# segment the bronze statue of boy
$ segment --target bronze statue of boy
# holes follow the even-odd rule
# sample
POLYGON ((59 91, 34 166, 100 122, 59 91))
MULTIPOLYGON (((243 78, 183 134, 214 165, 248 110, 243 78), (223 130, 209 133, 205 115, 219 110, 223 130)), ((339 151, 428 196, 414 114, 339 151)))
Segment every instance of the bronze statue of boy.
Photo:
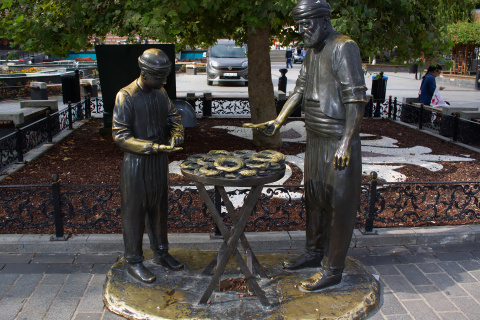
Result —
POLYGON ((146 224, 151 248, 154 254, 154 262, 173 270, 183 270, 183 265, 168 253, 167 223, 168 213, 168 153, 183 149, 176 146, 183 142, 183 129, 180 116, 172 103, 163 87, 171 70, 171 63, 165 53, 158 49, 147 49, 138 59, 138 63, 141 70, 140 77, 119 91, 117 95, 113 115, 113 138, 116 144, 125 152, 121 172, 121 204, 122 226, 125 249, 124 257, 127 263, 128 274, 139 280, 148 283, 155 282, 155 275, 143 265, 142 241, 146 224))
POLYGON ((319 275, 313 282, 303 281, 302 288, 309 290, 317 290, 340 283, 355 222, 355 218, 360 197, 362 168, 359 131, 366 101, 366 89, 358 46, 353 40, 337 32, 331 24, 331 8, 325 0, 299 0, 292 12, 303 38, 307 51, 293 95, 289 99, 276 119, 265 123, 247 126, 259 130, 267 135, 273 135, 285 122, 290 114, 301 105, 304 111, 307 136, 305 160, 306 243, 306 252, 296 261, 283 265, 287 269, 297 269, 307 267, 322 267, 319 275))

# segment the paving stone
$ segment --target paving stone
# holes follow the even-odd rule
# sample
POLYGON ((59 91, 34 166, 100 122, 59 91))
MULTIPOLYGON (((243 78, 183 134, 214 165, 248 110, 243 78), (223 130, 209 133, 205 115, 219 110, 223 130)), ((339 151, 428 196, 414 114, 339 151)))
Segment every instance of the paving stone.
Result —
POLYGON ((451 252, 460 252, 471 251, 480 250, 480 245, 476 243, 460 243, 456 244, 454 243, 452 244, 445 244, 444 246, 451 252))
POLYGON ((0 273, 0 285, 11 285, 16 281, 19 276, 18 274, 6 274, 0 273))
POLYGON ((396 267, 414 286, 421 285, 429 285, 433 283, 421 272, 421 271, 418 267, 414 265, 409 264, 407 265, 396 265, 396 267))
POLYGON ((89 282, 91 278, 91 274, 71 274, 67 279, 58 296, 63 298, 67 297, 82 297, 89 282))
POLYGON ((474 300, 468 297, 452 297, 451 299, 454 304, 470 319, 479 319, 480 311, 480 304, 478 303, 474 300))
POLYGON ((480 270, 480 263, 479 261, 471 260, 466 260, 462 261, 457 261, 458 264, 463 268, 468 271, 475 271, 480 270))
POLYGON ((409 299, 418 299, 419 297, 413 286, 407 281, 406 281, 405 277, 398 275, 390 275, 386 276, 381 277, 387 286, 388 285, 400 300, 409 299))
POLYGON ((63 285, 68 275, 66 274, 45 274, 40 284, 43 285, 63 285))
POLYGON ((102 274, 106 275, 111 268, 112 266, 112 264, 102 264, 96 263, 98 264, 94 264, 92 269, 91 272, 93 274, 102 274))
POLYGON ((440 313, 439 311, 439 314, 442 320, 467 320, 469 319, 465 317, 463 313, 459 312, 444 312, 440 313))
POLYGON ((77 313, 73 319, 76 320, 101 320, 102 318, 102 313, 77 313))
POLYGON ((32 312, 32 313, 22 311, 22 312, 18 314, 17 319, 26 320, 34 320, 43 319, 43 318, 45 315, 45 313, 35 312, 36 313, 32 312))
POLYGON ((436 319, 440 319, 440 317, 435 314, 424 301, 420 300, 406 300, 408 301, 403 301, 403 303, 405 307, 415 319, 426 319, 431 320, 436 319))
POLYGON ((39 283, 43 275, 41 274, 22 274, 19 278, 11 288, 5 297, 12 298, 28 298, 32 293, 36 287, 39 283))
POLYGON ((382 314, 380 310, 379 310, 373 314, 370 314, 368 317, 369 320, 385 320, 385 318, 382 314))
POLYGON ((441 262, 437 264, 447 273, 458 283, 466 283, 477 282, 477 280, 473 277, 464 269, 458 264, 455 262, 441 262))
POLYGON ((427 277, 448 297, 459 296, 464 297, 468 295, 448 274, 444 273, 439 273, 437 274, 427 274, 427 277))
POLYGON ((423 263, 428 263, 437 262, 439 261, 433 253, 429 253, 427 254, 421 254, 401 255, 395 255, 395 256, 402 264, 423 263))
POLYGON ((441 261, 452 261, 473 260, 477 260, 478 258, 469 252, 452 252, 450 253, 435 253, 435 256, 441 261))
POLYGON ((54 302, 46 316, 44 320, 71 320, 78 305, 80 298, 57 298, 54 302))
POLYGON ((424 297, 427 302, 434 310, 438 312, 457 311, 456 307, 437 287, 430 285, 426 286, 415 286, 416 290, 424 297))
POLYGON ((104 286, 106 281, 106 275, 100 274, 94 274, 91 279, 89 285, 90 286, 104 286))
POLYGON ((119 258, 119 254, 78 254, 75 259, 75 263, 81 263, 100 264, 108 264, 113 265, 119 258))
POLYGON ((480 258, 480 250, 475 250, 470 252, 478 258, 480 258))
POLYGON ((109 311, 108 309, 105 309, 104 314, 102 320, 124 320, 125 318, 118 315, 109 311))
POLYGON ((34 313, 39 312, 45 314, 48 310, 51 304, 54 300, 58 293, 61 288, 61 285, 54 286, 50 285, 48 286, 43 286, 39 285, 35 290, 30 297, 27 303, 22 312, 30 313, 34 313))
POLYGON ((412 317, 408 315, 393 315, 391 316, 387 316, 386 319, 389 320, 412 320, 412 317))
POLYGON ((69 264, 73 263, 73 262, 75 258, 75 254, 54 254, 38 253, 40 254, 35 254, 33 258, 31 263, 38 263, 57 264, 55 263, 69 264))
POLYGON ((49 265, 45 264, 35 264, 15 263, 11 263, 13 264, 8 264, 2 269, 1 273, 4 274, 10 273, 11 274, 43 274, 49 265))
POLYGON ((383 303, 381 307, 381 311, 385 316, 390 315, 407 314, 407 312, 405 309, 393 293, 384 293, 382 299, 383 297, 383 303))
POLYGON ((46 271, 47 274, 53 273, 58 274, 65 274, 86 273, 90 273, 92 266, 91 264, 50 264, 47 270, 46 271))
POLYGON ((380 276, 389 275, 399 275, 399 273, 398 269, 396 269, 394 265, 377 265, 379 266, 374 266, 375 270, 377 271, 380 276))
POLYGON ((13 319, 15 319, 16 316, 20 311, 24 304, 26 300, 25 298, 4 298, 0 300, 0 307, 2 319, 8 320, 13 319))
POLYGON ((440 253, 441 252, 446 253, 450 251, 443 245, 437 244, 425 244, 423 245, 410 245, 406 246, 413 254, 417 254, 430 253, 436 252, 440 253))
POLYGON ((4 253, 0 253, 0 263, 4 264, 15 263, 28 263, 32 260, 33 254, 22 254, 4 253))
POLYGON ((471 276, 472 275, 475 279, 476 278, 477 281, 480 281, 480 270, 476 271, 471 271, 469 272, 471 276))
POLYGON ((370 250, 372 255, 382 255, 401 254, 411 254, 411 252, 404 246, 389 246, 385 247, 369 247, 369 251, 370 250))
MULTIPOLYGON (((477 283, 472 283, 462 284, 462 288, 468 292, 476 301, 480 303, 480 285, 477 281, 477 283)), ((480 318, 480 315, 479 316, 480 318)))
POLYGON ((81 301, 78 307, 77 312, 94 313, 101 313, 104 307, 103 298, 103 287, 99 286, 88 286, 83 299, 81 301))
POLYGON ((356 258, 366 266, 387 265, 395 264, 399 263, 399 260, 392 256, 368 256, 364 257, 360 257, 356 258))
POLYGON ((370 252, 366 247, 361 247, 357 248, 349 248, 348 253, 347 252, 348 256, 350 256, 356 258, 356 257, 367 256, 371 253, 370 252))
POLYGON ((439 267, 436 263, 422 263, 418 264, 415 264, 425 273, 442 273, 443 271, 443 269, 439 267))

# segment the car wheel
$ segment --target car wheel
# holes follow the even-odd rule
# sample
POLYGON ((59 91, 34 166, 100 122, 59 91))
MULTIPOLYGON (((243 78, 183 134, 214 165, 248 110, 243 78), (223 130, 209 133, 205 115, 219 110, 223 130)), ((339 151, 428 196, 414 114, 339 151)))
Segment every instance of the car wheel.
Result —
POLYGON ((244 85, 248 87, 248 81, 244 81, 244 85))
POLYGON ((207 85, 211 86, 212 84, 213 86, 213 81, 207 80, 207 85))

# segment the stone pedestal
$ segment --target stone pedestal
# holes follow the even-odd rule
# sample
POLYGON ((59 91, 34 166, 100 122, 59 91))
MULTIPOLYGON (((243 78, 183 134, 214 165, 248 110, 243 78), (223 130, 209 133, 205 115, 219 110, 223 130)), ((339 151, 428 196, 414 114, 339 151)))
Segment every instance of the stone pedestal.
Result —
POLYGON ((174 272, 152 263, 152 254, 150 250, 145 252, 146 259, 145 266, 155 273, 157 280, 152 284, 145 284, 135 280, 127 274, 124 259, 113 265, 107 276, 104 295, 104 302, 109 310, 128 319, 295 319, 362 319, 378 308, 379 302, 379 285, 376 279, 356 260, 347 257, 342 283, 316 292, 305 292, 299 290, 300 281, 314 275, 318 270, 311 268, 295 271, 289 271, 281 268, 284 259, 290 259, 295 256, 280 254, 268 254, 256 255, 270 277, 266 279, 258 278, 258 282, 272 305, 266 309, 250 291, 241 289, 241 285, 238 281, 242 276, 233 259, 228 263, 222 282, 239 283, 233 289, 216 289, 206 306, 197 304, 212 276, 202 275, 201 272, 213 257, 214 253, 196 250, 172 249, 170 253, 185 264, 185 270, 174 272))

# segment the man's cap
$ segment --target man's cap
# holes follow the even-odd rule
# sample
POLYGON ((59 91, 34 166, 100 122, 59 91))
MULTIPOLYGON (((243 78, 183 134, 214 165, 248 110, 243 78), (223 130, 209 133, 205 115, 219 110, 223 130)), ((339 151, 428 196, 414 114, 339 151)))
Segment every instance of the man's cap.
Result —
POLYGON ((161 49, 152 48, 144 51, 142 55, 138 59, 138 63, 141 70, 151 73, 165 73, 171 71, 171 67, 172 63, 170 61, 168 57, 161 49))
POLYGON ((315 18, 330 17, 331 15, 331 8, 329 4, 324 0, 299 0, 295 6, 292 11, 293 18, 296 20, 309 19, 315 18))

